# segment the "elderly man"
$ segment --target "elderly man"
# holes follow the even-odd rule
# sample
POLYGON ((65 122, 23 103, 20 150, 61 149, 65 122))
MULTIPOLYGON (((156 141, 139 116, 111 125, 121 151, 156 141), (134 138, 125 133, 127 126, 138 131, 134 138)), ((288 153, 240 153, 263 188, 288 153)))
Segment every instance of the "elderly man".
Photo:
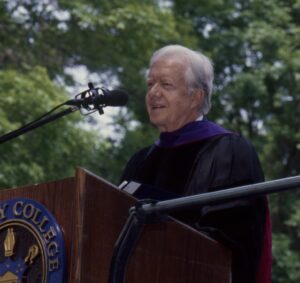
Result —
MULTIPOLYGON (((210 108, 213 83, 213 69, 210 60, 202 54, 178 45, 165 46, 153 54, 150 63, 150 68, 147 80, 148 88, 146 96, 146 105, 150 120, 160 130, 160 137, 153 145, 136 153, 127 164, 122 180, 138 182, 154 188, 153 192, 159 190, 170 197, 196 194, 264 181, 263 175, 257 155, 251 144, 241 136, 227 130, 208 120, 204 117, 208 112, 210 108)), ((264 283, 271 282, 271 231, 267 201, 263 196, 201 207, 197 212, 189 212, 176 215, 177 218, 208 234, 228 246, 233 252, 233 283, 264 283)), ((151 189, 146 197, 155 198, 156 194, 151 195, 151 189)))

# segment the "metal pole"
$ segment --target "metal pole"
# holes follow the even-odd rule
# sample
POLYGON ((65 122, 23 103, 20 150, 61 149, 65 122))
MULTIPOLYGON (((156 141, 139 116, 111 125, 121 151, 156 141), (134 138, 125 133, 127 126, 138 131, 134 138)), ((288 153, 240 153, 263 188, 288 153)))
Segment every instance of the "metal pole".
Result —
POLYGON ((259 183, 248 185, 227 189, 190 196, 184 197, 148 204, 143 204, 140 209, 146 215, 166 213, 193 207, 203 205, 237 199, 254 196, 278 192, 294 189, 300 188, 300 176, 291 177, 285 178, 259 183))

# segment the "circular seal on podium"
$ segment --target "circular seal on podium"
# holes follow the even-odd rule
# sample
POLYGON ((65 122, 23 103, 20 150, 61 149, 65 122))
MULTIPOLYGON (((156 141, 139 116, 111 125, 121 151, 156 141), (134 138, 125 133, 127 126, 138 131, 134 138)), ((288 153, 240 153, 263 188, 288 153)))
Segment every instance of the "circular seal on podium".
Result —
POLYGON ((21 282, 38 283, 53 283, 64 282, 66 270, 66 259, 65 248, 62 231, 54 217, 41 203, 30 199, 20 198, 5 201, 0 203, 0 283, 8 282, 17 283, 21 282))

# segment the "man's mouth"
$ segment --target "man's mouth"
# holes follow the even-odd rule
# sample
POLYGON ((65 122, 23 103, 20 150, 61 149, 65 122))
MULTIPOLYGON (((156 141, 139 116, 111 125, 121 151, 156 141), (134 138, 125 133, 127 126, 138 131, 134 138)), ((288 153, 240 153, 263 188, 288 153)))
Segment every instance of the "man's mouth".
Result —
POLYGON ((151 109, 154 110, 158 110, 166 107, 163 105, 151 105, 151 109))

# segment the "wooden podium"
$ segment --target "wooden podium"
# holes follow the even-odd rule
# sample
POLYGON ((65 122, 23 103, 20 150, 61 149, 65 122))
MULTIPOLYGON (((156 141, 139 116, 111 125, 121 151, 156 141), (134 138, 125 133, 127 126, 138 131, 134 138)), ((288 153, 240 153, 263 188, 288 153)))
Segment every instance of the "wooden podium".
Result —
MULTIPOLYGON (((43 205, 53 214, 63 231, 66 246, 67 266, 67 283, 107 283, 112 254, 115 243, 127 219, 129 208, 135 204, 135 199, 104 180, 83 169, 77 169, 76 176, 52 182, 0 191, 0 200, 4 201, 14 198, 28 198, 39 202, 43 205)), ((176 220, 172 220, 165 222, 146 225, 130 259, 126 275, 126 283, 175 283, 179 282, 186 283, 229 283, 231 279, 231 267, 230 252, 222 245, 176 220)))

